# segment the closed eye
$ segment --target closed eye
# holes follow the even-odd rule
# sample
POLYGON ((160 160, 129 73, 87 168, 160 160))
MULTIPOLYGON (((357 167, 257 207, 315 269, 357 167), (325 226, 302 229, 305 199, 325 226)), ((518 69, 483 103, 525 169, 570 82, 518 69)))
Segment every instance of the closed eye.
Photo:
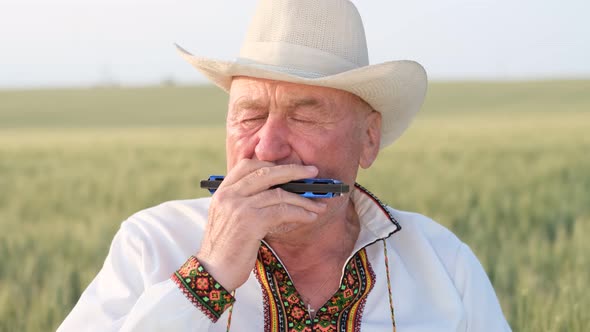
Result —
POLYGON ((263 122, 266 121, 267 117, 266 115, 260 115, 258 116, 246 117, 242 119, 239 120, 239 122, 243 125, 249 126, 258 124, 263 122))
POLYGON ((310 120, 312 119, 302 118, 296 118, 292 117, 291 120, 299 123, 313 123, 316 121, 310 120))

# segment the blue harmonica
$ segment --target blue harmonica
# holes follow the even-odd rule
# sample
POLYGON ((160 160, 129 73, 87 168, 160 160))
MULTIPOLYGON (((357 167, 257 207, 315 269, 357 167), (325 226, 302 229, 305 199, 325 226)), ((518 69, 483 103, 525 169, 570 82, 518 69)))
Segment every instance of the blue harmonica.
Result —
MULTIPOLYGON (((280 188, 286 191, 294 193, 307 198, 328 198, 337 197, 349 191, 349 186, 338 180, 319 178, 313 178, 311 179, 303 179, 289 182, 271 187, 270 189, 280 188)), ((211 175, 207 180, 202 180, 199 187, 207 189, 212 195, 223 181, 224 176, 211 175)))

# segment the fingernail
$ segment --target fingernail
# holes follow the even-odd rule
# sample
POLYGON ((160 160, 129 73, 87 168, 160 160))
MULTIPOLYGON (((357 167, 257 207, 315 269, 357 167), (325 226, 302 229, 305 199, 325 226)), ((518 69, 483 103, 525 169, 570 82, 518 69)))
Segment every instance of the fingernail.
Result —
POLYGON ((317 167, 316 167, 312 165, 306 165, 305 168, 310 171, 316 172, 317 171, 317 167))
POLYGON ((317 213, 313 212, 308 212, 308 213, 311 218, 315 218, 319 215, 317 213))

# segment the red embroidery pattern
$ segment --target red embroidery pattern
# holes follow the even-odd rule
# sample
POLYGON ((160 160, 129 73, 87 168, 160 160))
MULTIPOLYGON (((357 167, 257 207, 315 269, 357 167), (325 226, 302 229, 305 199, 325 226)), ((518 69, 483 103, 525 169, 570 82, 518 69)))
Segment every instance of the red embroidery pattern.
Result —
POLYGON ((340 288, 326 304, 320 308, 312 321, 300 296, 296 290, 285 269, 267 246, 263 243, 260 248, 255 270, 258 279, 262 286, 265 306, 265 331, 271 332, 282 331, 304 332, 319 331, 359 331, 362 314, 366 298, 373 287, 375 280, 375 276, 370 266, 364 248, 356 253, 347 263, 340 288))
POLYGON ((226 309, 232 305, 235 300, 233 296, 211 277, 207 271, 203 268, 195 257, 191 256, 182 266, 182 267, 173 274, 171 278, 178 286, 185 296, 197 307, 215 323, 226 309))

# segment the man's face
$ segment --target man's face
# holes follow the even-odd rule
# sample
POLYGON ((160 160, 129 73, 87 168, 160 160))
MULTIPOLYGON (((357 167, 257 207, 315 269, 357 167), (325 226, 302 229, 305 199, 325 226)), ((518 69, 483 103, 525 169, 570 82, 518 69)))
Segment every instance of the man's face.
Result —
POLYGON ((245 158, 272 162, 278 165, 291 164, 314 165, 319 169, 318 177, 339 179, 350 186, 354 183, 359 165, 366 168, 373 162, 379 149, 380 121, 380 114, 371 110, 366 103, 350 93, 334 89, 244 77, 237 77, 232 81, 227 119, 226 153, 228 172, 241 160, 245 158))

